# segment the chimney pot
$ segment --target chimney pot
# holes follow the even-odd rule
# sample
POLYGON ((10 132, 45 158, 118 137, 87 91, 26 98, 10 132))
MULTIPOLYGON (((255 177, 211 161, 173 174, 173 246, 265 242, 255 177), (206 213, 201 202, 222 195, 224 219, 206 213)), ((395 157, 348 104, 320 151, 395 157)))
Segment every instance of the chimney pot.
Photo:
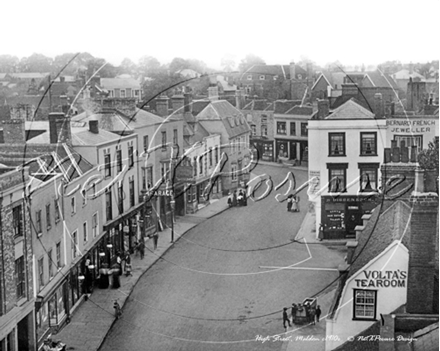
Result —
POLYGON ((64 113, 55 112, 49 114, 49 128, 50 142, 51 144, 62 143, 71 143, 71 133, 70 118, 65 116, 64 113))
POLYGON ((156 111, 159 116, 164 117, 168 116, 168 103, 169 99, 168 97, 163 95, 164 96, 159 96, 156 100, 156 111))

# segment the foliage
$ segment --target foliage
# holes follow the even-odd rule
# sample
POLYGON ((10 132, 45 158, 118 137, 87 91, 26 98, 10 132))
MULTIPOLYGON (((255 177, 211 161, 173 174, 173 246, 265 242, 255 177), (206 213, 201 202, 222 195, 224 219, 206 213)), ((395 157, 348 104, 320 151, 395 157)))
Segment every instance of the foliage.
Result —
POLYGON ((266 64, 264 60, 261 58, 253 54, 249 54, 240 62, 239 67, 238 67, 240 72, 245 72, 254 65, 261 64, 263 65, 266 64))
POLYGON ((19 64, 19 60, 16 56, 6 55, 0 55, 0 72, 3 73, 14 73, 19 64))
POLYGON ((439 172, 439 142, 437 137, 432 141, 428 143, 428 148, 421 151, 418 155, 417 160, 421 168, 425 170, 436 170, 437 176, 439 172))

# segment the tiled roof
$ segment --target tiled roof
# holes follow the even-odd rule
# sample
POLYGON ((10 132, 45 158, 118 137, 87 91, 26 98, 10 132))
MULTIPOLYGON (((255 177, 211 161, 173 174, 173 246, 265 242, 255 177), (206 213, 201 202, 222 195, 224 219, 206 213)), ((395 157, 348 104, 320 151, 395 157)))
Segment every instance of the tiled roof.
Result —
POLYGON ((109 90, 118 89, 127 89, 125 88, 139 89, 141 88, 140 84, 136 79, 130 78, 101 78, 100 82, 100 86, 105 89, 109 90))
POLYGON ((12 78, 23 79, 40 79, 44 78, 50 74, 48 73, 33 72, 29 72, 27 73, 9 73, 8 75, 12 77, 12 78))
POLYGON ((270 104, 270 103, 265 100, 252 100, 241 110, 247 110, 262 111, 266 109, 270 104))
POLYGON ((356 100, 352 98, 346 102, 342 105, 336 109, 327 117, 324 119, 348 119, 352 120, 359 119, 374 119, 375 115, 370 111, 363 107, 362 108, 361 104, 356 100))
POLYGON ((294 106, 301 105, 301 100, 276 100, 274 104, 275 107, 274 112, 276 113, 283 114, 287 111, 294 107, 294 106))
POLYGON ((390 75, 383 74, 383 73, 377 70, 376 71, 366 72, 366 76, 368 76, 372 82, 375 87, 390 87, 394 89, 399 89, 398 85, 390 75))
POLYGON ((400 200, 385 201, 382 206, 380 205, 375 208, 370 219, 361 234, 354 255, 355 260, 352 264, 349 271, 349 277, 352 276, 369 262, 376 257, 395 240, 402 239, 402 243, 408 247, 409 239, 409 222, 411 218, 411 208, 404 202, 400 200))
POLYGON ((302 106, 296 105, 284 113, 287 114, 304 116, 312 116, 314 111, 312 106, 302 106))
POLYGON ((107 142, 121 140, 121 136, 107 131, 103 129, 99 129, 99 133, 93 133, 86 129, 79 129, 75 132, 75 128, 72 128, 72 145, 76 146, 87 145, 85 146, 98 145, 107 142))
POLYGON ((196 101, 191 102, 192 106, 193 115, 196 116, 203 110, 205 109, 205 107, 209 105, 210 101, 208 100, 196 100, 196 101))

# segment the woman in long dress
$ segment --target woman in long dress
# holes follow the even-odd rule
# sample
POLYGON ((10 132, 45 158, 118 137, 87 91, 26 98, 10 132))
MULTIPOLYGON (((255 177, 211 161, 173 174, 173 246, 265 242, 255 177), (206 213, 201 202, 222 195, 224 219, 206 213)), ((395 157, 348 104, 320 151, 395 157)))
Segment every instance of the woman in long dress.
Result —
POLYGON ((299 212, 298 201, 296 196, 293 196, 292 201, 292 211, 295 212, 299 212))

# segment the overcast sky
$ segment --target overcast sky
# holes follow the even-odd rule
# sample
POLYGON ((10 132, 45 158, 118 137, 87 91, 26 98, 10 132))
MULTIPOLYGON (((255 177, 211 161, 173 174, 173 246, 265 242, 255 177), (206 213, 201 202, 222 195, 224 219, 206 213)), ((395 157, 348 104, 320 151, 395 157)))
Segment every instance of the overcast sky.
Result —
POLYGON ((3 0, 1 8, 0 35, 0 54, 11 54, 20 58, 37 52, 51 57, 68 52, 88 52, 97 57, 102 57, 117 66, 126 56, 136 62, 144 55, 154 56, 164 63, 171 61, 175 57, 200 59, 212 67, 219 68, 221 59, 226 55, 232 56, 238 64, 246 54, 253 53, 263 58, 268 64, 287 63, 307 57, 321 65, 338 60, 345 65, 366 64, 376 64, 389 60, 398 60, 402 62, 423 62, 439 59, 438 26, 440 0, 420 0, 416 1, 378 0, 359 1, 349 0, 272 0, 268 1, 230 0, 209 1, 205 0, 142 0, 106 1, 98 0, 76 0, 72 1, 46 0, 3 0))

